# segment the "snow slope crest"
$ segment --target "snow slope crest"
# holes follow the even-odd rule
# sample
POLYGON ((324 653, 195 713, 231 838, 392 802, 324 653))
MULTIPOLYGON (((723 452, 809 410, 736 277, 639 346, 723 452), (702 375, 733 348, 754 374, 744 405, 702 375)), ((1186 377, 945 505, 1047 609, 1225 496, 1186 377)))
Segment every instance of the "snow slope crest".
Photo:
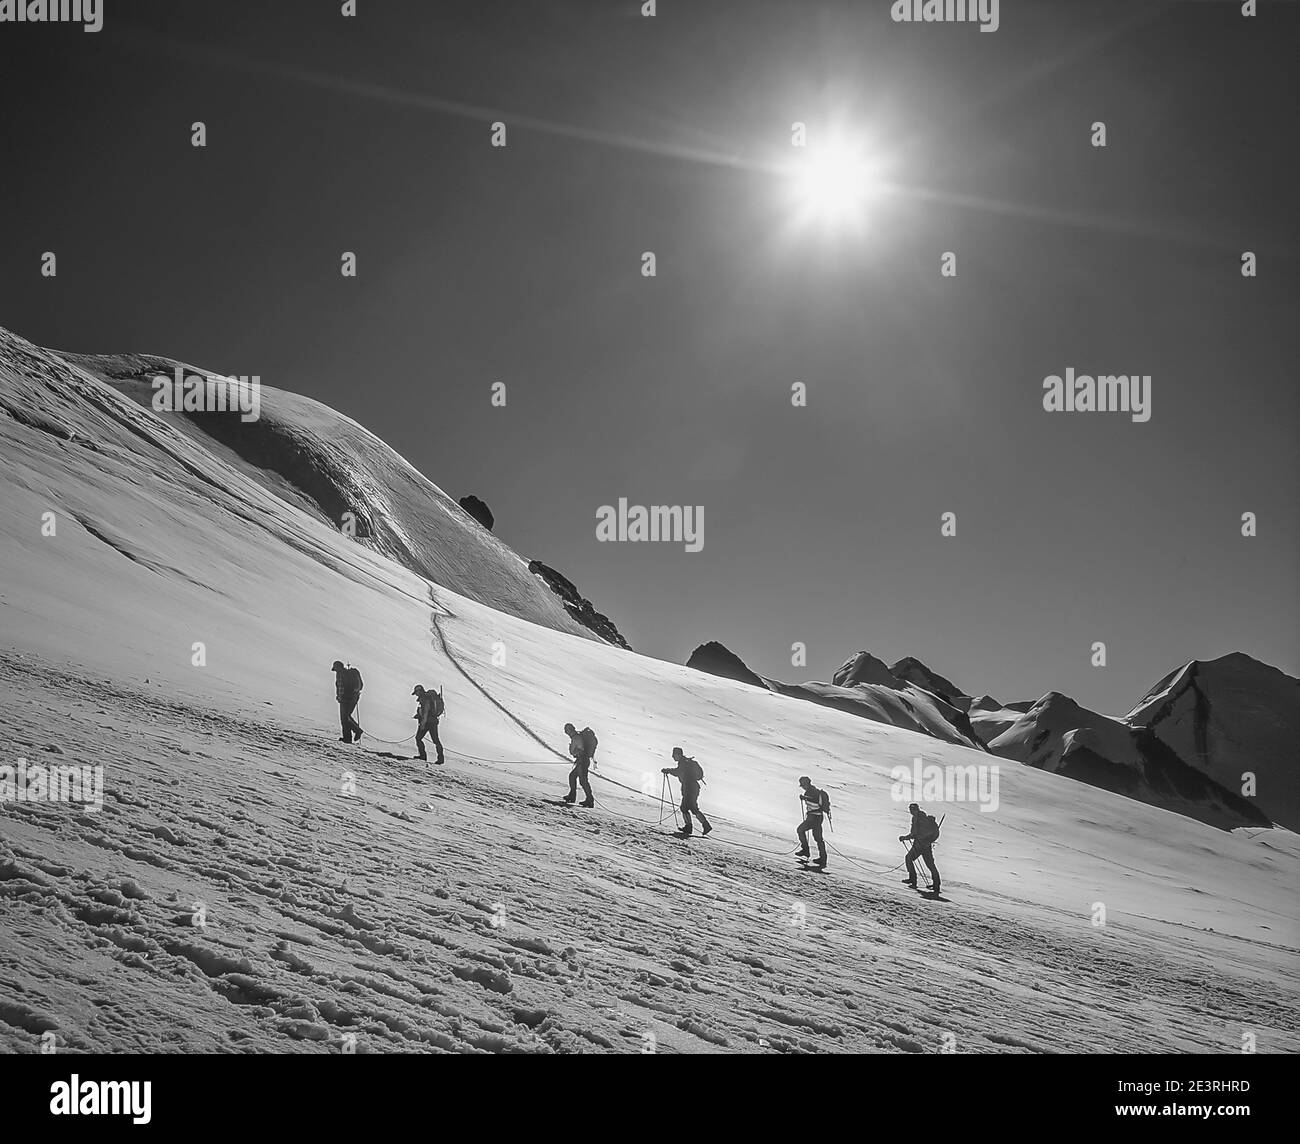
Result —
POLYGON ((531 573, 525 561, 381 439, 350 418, 313 399, 263 384, 259 420, 247 422, 223 413, 152 411, 153 377, 171 377, 176 369, 206 377, 219 375, 168 358, 146 355, 62 355, 62 359, 149 411, 149 416, 178 432, 280 498, 335 529, 352 528, 354 539, 427 579, 505 613, 572 634, 590 635, 545 583, 531 573))

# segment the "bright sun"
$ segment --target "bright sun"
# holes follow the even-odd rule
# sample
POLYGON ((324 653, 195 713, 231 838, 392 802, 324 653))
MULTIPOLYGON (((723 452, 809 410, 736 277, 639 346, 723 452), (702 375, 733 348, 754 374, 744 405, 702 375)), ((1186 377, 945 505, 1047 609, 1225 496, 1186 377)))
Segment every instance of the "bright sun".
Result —
POLYGON ((859 230, 865 225, 873 201, 882 188, 872 164, 860 146, 838 140, 811 147, 789 167, 794 208, 801 224, 816 224, 830 231, 859 230))

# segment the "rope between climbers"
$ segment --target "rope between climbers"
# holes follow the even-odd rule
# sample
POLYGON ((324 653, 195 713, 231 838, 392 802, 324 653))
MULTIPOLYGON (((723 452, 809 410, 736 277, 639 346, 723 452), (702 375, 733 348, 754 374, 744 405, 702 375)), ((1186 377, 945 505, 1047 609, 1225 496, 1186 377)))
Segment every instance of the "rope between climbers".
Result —
MULTIPOLYGON (((572 760, 553 747, 485 688, 460 662, 449 646, 439 620, 440 608, 433 585, 427 583, 430 608, 431 629, 444 656, 467 682, 522 731, 546 751, 555 756, 556 760, 494 760, 452 751, 445 752, 468 761, 502 765, 570 765, 572 760)), ((773 858, 782 857, 783 853, 726 838, 715 838, 712 840, 773 858)), ((650 798, 643 791, 611 778, 594 769, 590 773, 601 780, 637 796, 650 798)), ((850 864, 869 870, 871 864, 855 859, 828 845, 828 849, 850 864)), ((657 825, 646 820, 603 806, 606 811, 624 819, 648 826, 657 825)), ((375 741, 386 745, 399 746, 415 738, 415 733, 403 739, 394 741, 371 736, 375 741)), ((879 871, 881 875, 893 872, 904 864, 879 871)), ((739 825, 717 817, 718 822, 734 826, 739 825)))

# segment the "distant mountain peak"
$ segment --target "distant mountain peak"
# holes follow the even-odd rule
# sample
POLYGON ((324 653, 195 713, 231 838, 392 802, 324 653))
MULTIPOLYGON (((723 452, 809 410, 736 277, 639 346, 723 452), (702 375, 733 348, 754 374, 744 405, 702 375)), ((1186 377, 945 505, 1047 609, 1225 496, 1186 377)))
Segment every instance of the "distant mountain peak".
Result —
POLYGON ((884 685, 897 688, 904 682, 893 674, 882 660, 865 651, 860 651, 844 663, 833 675, 832 680, 835 686, 850 687, 860 684, 884 685))
POLYGON ((949 700, 969 697, 951 681, 931 669, 924 663, 915 657, 908 656, 899 660, 888 669, 895 677, 913 683, 922 688, 949 700))
POLYGON ((686 666, 704 672, 767 690, 767 683, 749 668, 739 656, 717 641, 710 641, 696 647, 686 662, 686 666))
POLYGON ((1255 792, 1252 799, 1272 820, 1293 830, 1300 829, 1300 773, 1294 764, 1300 739, 1300 680, 1240 651, 1213 659, 1191 661, 1160 679, 1124 719, 1125 724, 1166 748, 1189 765, 1233 792, 1242 789, 1251 775, 1255 792))
POLYGON ((1189 816, 1224 829, 1265 824, 1268 820, 1257 805, 1237 794, 1235 784, 1218 781, 1203 768, 1196 768, 1148 730, 1088 709, 1060 691, 1049 691, 987 744, 993 755, 1062 775, 1189 816))

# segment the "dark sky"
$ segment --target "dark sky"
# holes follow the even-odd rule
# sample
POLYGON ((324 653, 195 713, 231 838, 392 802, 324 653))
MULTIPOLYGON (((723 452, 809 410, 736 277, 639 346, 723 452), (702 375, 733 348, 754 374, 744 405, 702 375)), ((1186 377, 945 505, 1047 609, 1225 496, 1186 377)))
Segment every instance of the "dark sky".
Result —
POLYGON ((888 0, 662 0, 652 20, 631 0, 406 3, 360 0, 358 19, 343 19, 335 0, 108 2, 104 29, 0 24, 0 324, 44 346, 86 352, 152 351, 311 395, 364 423, 455 497, 473 491, 490 504, 506 542, 565 571, 641 652, 680 662, 704 639, 722 640, 758 671, 786 679, 824 678, 859 648, 891 660, 913 653, 972 693, 1031 699, 1052 688, 1118 714, 1182 661, 1242 650, 1295 674, 1300 670, 1297 606, 1297 236, 1295 140, 1297 5, 1265 2, 1252 20, 1234 3, 1001 3, 1000 29, 891 23, 888 0), (797 227, 780 174, 795 120, 865 142, 891 180, 855 228, 797 227), (1152 375, 1153 418, 1043 412, 1042 379, 1067 369, 1152 375), (704 549, 596 542, 595 510, 623 496, 633 503, 704 505, 704 549), (339 276, 341 251, 358 252, 359 279, 339 276), (492 119, 508 123, 508 147, 488 146, 492 119), (58 279, 39 277, 42 251, 58 253, 58 279), (957 252, 958 278, 939 277, 941 252, 957 252), (1241 251, 1259 254, 1258 278, 1240 276, 1241 251), (808 408, 790 407, 791 382, 808 384, 808 408), (208 148, 190 147, 192 121, 207 123, 208 148), (1258 513, 1259 537, 1240 536, 1242 512, 1258 513), (1092 642, 1106 642, 1110 666, 1090 667, 1092 642), (507 383, 507 409, 489 406, 492 382, 507 383), (808 644, 808 667, 790 666, 792 642, 808 644), (1107 123, 1108 147, 1088 145, 1095 120, 1107 123), (941 513, 957 513, 957 537, 940 537, 941 513), (644 250, 657 253, 658 277, 640 276, 644 250))

